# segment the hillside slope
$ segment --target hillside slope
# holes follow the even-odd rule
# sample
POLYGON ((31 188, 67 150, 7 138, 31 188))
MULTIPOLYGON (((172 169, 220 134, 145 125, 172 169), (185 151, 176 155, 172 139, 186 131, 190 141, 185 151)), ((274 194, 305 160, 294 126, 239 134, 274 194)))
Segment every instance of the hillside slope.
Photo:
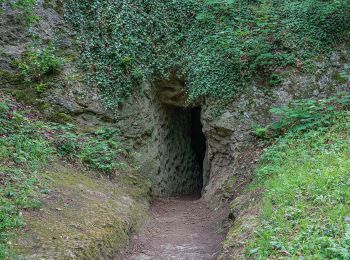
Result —
POLYGON ((349 222, 350 210, 349 167, 350 132, 349 95, 342 94, 332 98, 320 100, 302 100, 278 111, 282 117, 280 121, 265 129, 260 128, 257 133, 266 140, 271 132, 284 132, 288 129, 287 133, 265 149, 261 159, 256 169, 252 184, 244 194, 233 201, 231 205, 231 215, 235 220, 229 232, 224 246, 226 252, 223 256, 230 256, 234 259, 246 257, 256 259, 304 258, 309 259, 350 259, 350 226, 349 222))
POLYGON ((48 122, 32 107, 23 105, 0 92, 0 199, 1 203, 0 214, 0 258, 16 257, 45 258, 55 257, 84 258, 109 258, 127 242, 129 236, 145 218, 148 203, 149 183, 144 177, 138 175, 130 156, 118 142, 118 137, 114 129, 102 128, 94 129, 72 124, 61 124, 48 122))

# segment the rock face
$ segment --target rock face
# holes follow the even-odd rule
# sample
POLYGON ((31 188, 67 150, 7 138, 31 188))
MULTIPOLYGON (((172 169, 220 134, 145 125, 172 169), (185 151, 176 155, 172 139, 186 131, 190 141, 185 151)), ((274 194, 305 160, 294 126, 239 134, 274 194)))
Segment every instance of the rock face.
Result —
POLYGON ((41 108, 43 113, 50 117, 58 113, 66 113, 76 117, 79 122, 83 124, 92 125, 104 124, 104 121, 112 121, 112 115, 103 107, 101 99, 96 89, 89 89, 84 86, 82 73, 79 69, 77 63, 79 53, 78 49, 73 40, 75 34, 70 29, 63 16, 63 1, 59 0, 53 0, 49 1, 38 1, 35 8, 35 13, 39 17, 38 22, 34 24, 29 28, 19 11, 8 9, 4 13, 0 13, 0 88, 18 96, 24 96, 21 101, 37 105, 41 108), (35 82, 24 82, 23 78, 20 74, 16 64, 30 48, 35 45, 45 46, 48 44, 53 44, 57 54, 64 62, 60 72, 43 79, 48 88, 42 93, 36 93, 35 86, 35 82))
POLYGON ((183 126, 188 125, 188 112, 191 108, 183 109, 186 105, 184 94, 183 82, 173 80, 150 84, 144 84, 139 93, 135 94, 120 110, 118 124, 125 138, 138 153, 139 162, 144 166, 140 167, 155 180, 154 195, 167 196, 179 193, 188 194, 191 189, 195 193, 199 186, 193 177, 203 183, 202 197, 208 201, 221 199, 225 188, 231 194, 238 194, 245 186, 249 182, 254 164, 260 152, 256 145, 256 140, 250 133, 253 123, 264 125, 272 122, 277 119, 268 111, 272 108, 285 105, 294 99, 327 97, 337 92, 350 90, 350 79, 338 81, 336 75, 345 70, 345 66, 349 61, 349 52, 342 50, 334 52, 330 57, 315 63, 316 70, 311 74, 292 71, 278 87, 268 88, 253 82, 250 89, 234 100, 219 112, 219 116, 213 113, 215 105, 207 101, 197 105, 201 107, 201 120, 206 141, 206 149, 204 159, 196 164, 203 168, 201 179, 197 173, 191 174, 194 169, 192 155, 195 151, 185 146, 191 138, 183 126), (182 130, 178 131, 180 124, 182 130))
POLYGON ((129 102, 124 105, 119 112, 118 126, 125 138, 138 153, 138 157, 143 171, 151 177, 154 183, 153 194, 159 196, 186 195, 200 193, 203 183, 201 163, 197 155, 195 141, 192 134, 193 129, 194 109, 185 107, 185 99, 178 98, 182 96, 183 86, 179 81, 169 81, 169 84, 163 81, 160 85, 152 86, 149 84, 144 84, 142 88, 143 93, 130 98, 129 102))

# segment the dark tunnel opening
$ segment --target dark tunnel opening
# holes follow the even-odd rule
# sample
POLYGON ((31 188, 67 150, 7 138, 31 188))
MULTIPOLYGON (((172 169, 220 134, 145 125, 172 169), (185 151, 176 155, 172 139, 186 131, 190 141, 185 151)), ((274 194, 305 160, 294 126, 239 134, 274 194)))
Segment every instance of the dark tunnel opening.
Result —
POLYGON ((157 143, 156 147, 158 151, 159 161, 159 171, 157 175, 157 183, 154 187, 154 193, 161 197, 182 196, 201 196, 203 188, 204 176, 203 176, 206 152, 206 138, 203 132, 201 121, 201 107, 187 108, 172 105, 162 104, 158 107, 158 115, 156 123, 156 130, 155 135, 157 143))
POLYGON ((191 141, 194 153, 195 153, 196 162, 199 168, 199 172, 198 181, 200 183, 199 192, 201 192, 203 188, 203 170, 204 162, 206 151, 206 138, 203 132, 203 127, 201 121, 201 107, 191 108, 191 141))

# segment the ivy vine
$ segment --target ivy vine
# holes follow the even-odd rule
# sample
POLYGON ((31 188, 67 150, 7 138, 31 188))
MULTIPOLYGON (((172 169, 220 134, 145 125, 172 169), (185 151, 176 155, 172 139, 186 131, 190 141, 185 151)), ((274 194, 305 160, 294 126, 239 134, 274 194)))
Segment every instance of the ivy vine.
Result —
POLYGON ((264 85, 276 85, 281 81, 280 68, 293 67, 307 67, 308 61, 320 53, 327 52, 336 45, 349 41, 350 29, 350 2, 346 0, 174 0, 89 0, 75 1, 71 0, 66 3, 66 17, 77 32, 77 38, 82 51, 82 65, 86 73, 89 85, 99 86, 108 105, 120 104, 141 82, 158 78, 168 78, 174 76, 185 79, 189 100, 193 101, 203 97, 209 97, 218 99, 231 98, 248 86, 252 79, 257 80, 264 85))

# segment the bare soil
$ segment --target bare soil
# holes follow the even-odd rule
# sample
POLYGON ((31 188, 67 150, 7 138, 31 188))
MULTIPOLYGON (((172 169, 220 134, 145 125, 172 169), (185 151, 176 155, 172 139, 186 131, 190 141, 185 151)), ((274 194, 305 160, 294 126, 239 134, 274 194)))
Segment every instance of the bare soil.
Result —
POLYGON ((223 216, 222 211, 212 211, 206 207, 202 201, 194 198, 171 198, 169 199, 159 199, 154 202, 151 208, 151 217, 149 222, 144 226, 139 234, 134 236, 131 240, 129 248, 123 253, 114 258, 120 260, 165 260, 169 259, 184 260, 204 260, 215 259, 221 248, 221 243, 224 237, 224 233, 221 228, 223 223, 223 216))

